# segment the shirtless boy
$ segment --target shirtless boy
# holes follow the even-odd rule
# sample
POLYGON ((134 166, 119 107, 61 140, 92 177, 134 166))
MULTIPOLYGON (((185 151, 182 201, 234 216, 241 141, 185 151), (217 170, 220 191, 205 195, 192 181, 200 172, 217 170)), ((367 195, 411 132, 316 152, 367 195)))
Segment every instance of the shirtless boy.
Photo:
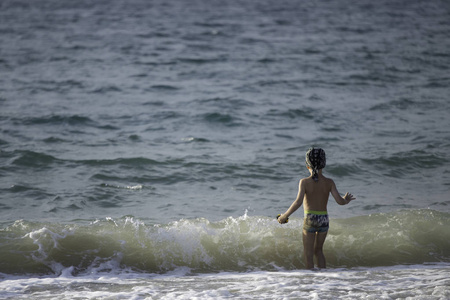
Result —
POLYGON ((280 224, 286 223, 289 216, 293 213, 304 203, 303 241, 305 260, 307 269, 314 269, 314 262, 313 258, 315 255, 318 268, 326 268, 326 261, 323 252, 323 245, 325 241, 329 227, 329 220, 327 210, 327 205, 330 192, 339 205, 345 205, 355 199, 352 194, 346 193, 344 197, 341 197, 333 180, 322 175, 322 170, 326 164, 325 153, 323 149, 317 148, 310 148, 306 154, 306 165, 312 176, 300 180, 298 194, 296 199, 285 213, 277 219, 280 224))

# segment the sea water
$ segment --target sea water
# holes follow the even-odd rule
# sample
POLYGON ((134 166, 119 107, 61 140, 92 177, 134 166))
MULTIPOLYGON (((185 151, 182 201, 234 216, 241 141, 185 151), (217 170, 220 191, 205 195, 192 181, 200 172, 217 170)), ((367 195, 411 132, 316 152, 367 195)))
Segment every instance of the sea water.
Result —
POLYGON ((446 299, 450 297, 450 171, 449 67, 450 63, 450 3, 446 1, 292 1, 96 0, 88 1, 2 0, 0 6, 0 299, 275 299, 446 299), (329 198, 330 230, 324 247, 328 269, 305 271, 301 235, 302 213, 299 209, 284 226, 277 223, 274 216, 285 211, 296 197, 299 179, 309 175, 304 162, 304 153, 312 146, 325 148, 328 162, 323 174, 334 179, 341 194, 349 191, 358 199, 342 207, 329 198))

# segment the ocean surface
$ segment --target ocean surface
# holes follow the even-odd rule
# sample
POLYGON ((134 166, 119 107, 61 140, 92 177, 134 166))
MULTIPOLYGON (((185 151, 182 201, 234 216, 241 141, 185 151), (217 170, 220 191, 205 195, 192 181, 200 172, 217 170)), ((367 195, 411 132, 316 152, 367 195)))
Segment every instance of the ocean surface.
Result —
POLYGON ((446 299, 450 298, 450 4, 447 0, 316 1, 265 0, 0 0, 0 299, 446 299), (285 211, 296 197, 299 179, 308 175, 303 155, 312 146, 324 148, 328 156, 324 175, 333 178, 340 193, 351 192, 357 199, 346 206, 338 206, 331 196, 328 208, 331 221, 325 248, 328 269, 305 271, 301 238, 302 208, 284 226, 277 223, 274 216, 285 211))

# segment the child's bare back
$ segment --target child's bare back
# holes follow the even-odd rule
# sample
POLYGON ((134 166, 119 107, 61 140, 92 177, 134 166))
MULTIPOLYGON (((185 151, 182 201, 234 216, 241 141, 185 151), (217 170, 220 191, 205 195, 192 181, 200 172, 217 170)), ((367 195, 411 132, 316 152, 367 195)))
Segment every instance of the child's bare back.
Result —
POLYGON ((338 204, 343 205, 347 204, 349 201, 345 200, 350 198, 348 193, 342 198, 339 193, 333 180, 322 175, 322 171, 319 171, 318 180, 316 183, 311 176, 306 178, 302 179, 300 185, 304 181, 304 185, 305 193, 303 201, 304 209, 306 211, 327 211, 327 206, 330 193, 331 193, 338 204))
POLYGON ((320 174, 318 177, 318 181, 316 183, 311 177, 305 178, 301 180, 300 185, 304 185, 305 194, 303 199, 304 211, 327 211, 327 207, 329 196, 333 182, 332 180, 320 174))

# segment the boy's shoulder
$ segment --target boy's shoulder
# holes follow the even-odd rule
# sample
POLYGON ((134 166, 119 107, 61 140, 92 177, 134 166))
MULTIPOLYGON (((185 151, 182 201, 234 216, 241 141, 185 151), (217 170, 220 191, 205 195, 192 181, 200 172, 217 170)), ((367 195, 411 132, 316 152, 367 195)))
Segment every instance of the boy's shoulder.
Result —
POLYGON ((331 178, 327 177, 326 177, 322 175, 322 176, 325 180, 333 182, 333 180, 331 178))
POLYGON ((330 184, 334 184, 334 181, 330 178, 323 176, 322 176, 326 183, 330 184))
POLYGON ((313 180, 312 177, 305 177, 300 179, 300 183, 305 183, 310 181, 313 180))

